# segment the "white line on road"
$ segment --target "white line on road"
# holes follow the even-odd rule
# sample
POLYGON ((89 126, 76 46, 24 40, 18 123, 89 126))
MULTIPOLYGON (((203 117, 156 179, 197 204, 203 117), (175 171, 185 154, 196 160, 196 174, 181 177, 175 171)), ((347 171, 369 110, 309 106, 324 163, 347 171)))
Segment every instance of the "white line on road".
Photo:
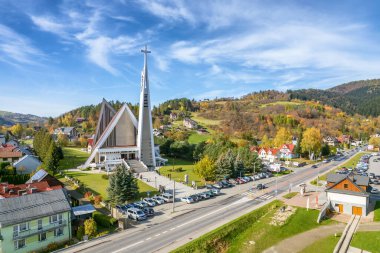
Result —
POLYGON ((166 231, 162 232, 162 234, 164 234, 168 232, 169 231, 166 231))
POLYGON ((144 240, 147 241, 153 238, 149 237, 144 240))
MULTIPOLYGON (((174 227, 169 230, 171 231, 175 229, 177 228, 175 227, 174 227)), ((178 227, 178 226, 177 225, 177 227, 178 227)))
POLYGON ((156 234, 155 237, 157 237, 161 235, 162 234, 156 234))
POLYGON ((117 253, 125 250, 131 247, 133 247, 139 244, 144 242, 145 241, 140 241, 138 242, 137 242, 133 244, 127 246, 112 252, 113 253, 117 253))

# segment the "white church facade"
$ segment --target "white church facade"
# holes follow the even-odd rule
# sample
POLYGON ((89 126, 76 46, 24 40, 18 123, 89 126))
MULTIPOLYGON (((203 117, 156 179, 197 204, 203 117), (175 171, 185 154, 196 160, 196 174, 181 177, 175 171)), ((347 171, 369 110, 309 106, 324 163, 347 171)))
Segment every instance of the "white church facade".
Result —
POLYGON ((159 156, 159 147, 154 145, 152 122, 147 60, 147 55, 149 52, 146 47, 140 51, 144 53, 144 65, 141 76, 141 83, 139 111, 139 119, 138 121, 126 103, 117 112, 104 98, 102 102, 100 113, 95 134, 90 143, 91 147, 91 152, 90 156, 82 167, 103 168, 108 171, 112 170, 117 164, 123 164, 128 168, 130 168, 137 172, 152 170, 157 166, 164 164, 167 160, 159 156))

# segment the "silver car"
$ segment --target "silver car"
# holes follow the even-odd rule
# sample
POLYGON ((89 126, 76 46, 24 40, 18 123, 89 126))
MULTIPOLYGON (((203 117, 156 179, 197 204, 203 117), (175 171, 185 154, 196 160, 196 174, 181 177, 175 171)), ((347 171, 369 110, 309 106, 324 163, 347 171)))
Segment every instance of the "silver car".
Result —
POLYGON ((141 210, 136 208, 132 208, 127 210, 127 217, 134 220, 138 221, 142 220, 146 220, 147 219, 146 214, 141 210))

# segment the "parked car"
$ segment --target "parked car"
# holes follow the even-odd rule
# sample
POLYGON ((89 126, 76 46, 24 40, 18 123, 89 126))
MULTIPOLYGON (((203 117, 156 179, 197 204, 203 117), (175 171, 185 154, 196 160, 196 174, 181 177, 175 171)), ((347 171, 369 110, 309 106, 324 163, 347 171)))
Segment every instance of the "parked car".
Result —
POLYGON ((200 200, 200 196, 199 198, 198 194, 195 194, 190 196, 194 201, 194 202, 198 202, 200 200))
POLYGON ((319 167, 315 164, 310 167, 312 168, 317 168, 319 167))
MULTIPOLYGON (((231 178, 229 181, 225 180, 220 181, 220 182, 223 186, 223 188, 226 188, 233 187, 234 184, 230 182, 231 178)), ((233 180, 236 184, 236 181, 232 179, 232 182, 233 180)))
POLYGON ((121 205, 116 205, 115 207, 117 210, 118 211, 123 214, 125 214, 125 211, 121 205))
POLYGON ((132 203, 128 204, 127 204, 123 206, 122 207, 122 208, 126 213, 128 209, 132 208, 136 208, 137 206, 132 203))
POLYGON ((242 178, 247 182, 248 182, 252 181, 251 177, 246 176, 242 178))
POLYGON ((142 201, 138 201, 140 202, 133 203, 138 207, 141 208, 148 207, 148 204, 142 201))
POLYGON ((144 198, 143 201, 144 202, 149 206, 152 207, 156 206, 156 203, 153 199, 149 198, 144 198))
POLYGON ((219 183, 215 183, 213 186, 212 184, 213 188, 219 189, 223 188, 223 184, 221 182, 217 182, 219 183))
POLYGON ((372 188, 371 191, 372 194, 379 194, 380 192, 377 188, 372 188))
POLYGON ((172 202, 173 200, 173 195, 172 195, 168 193, 165 193, 160 196, 164 199, 165 202, 172 202))
POLYGON ((132 209, 128 209, 127 214, 128 218, 133 219, 137 221, 144 220, 146 220, 147 217, 145 213, 141 210, 137 208, 130 208, 132 209))
POLYGON ((219 190, 221 189, 214 188, 210 190, 214 195, 219 195, 221 191, 219 190))
POLYGON ((162 197, 158 196, 155 196, 151 198, 156 202, 156 203, 160 205, 160 204, 164 204, 165 202, 165 201, 162 197))
POLYGON ((190 204, 194 202, 194 201, 190 196, 188 197, 182 197, 180 200, 183 202, 187 202, 185 203, 190 204))
POLYGON ((210 197, 210 196, 207 192, 203 192, 198 195, 202 198, 200 199, 209 199, 210 197))
POLYGON ((236 180, 235 180, 231 178, 232 179, 227 180, 229 181, 225 180, 222 180, 221 183, 226 184, 237 184, 236 180))
POLYGON ((150 207, 146 207, 142 209, 141 209, 145 214, 145 215, 149 217, 150 216, 154 216, 155 214, 154 209, 150 207))

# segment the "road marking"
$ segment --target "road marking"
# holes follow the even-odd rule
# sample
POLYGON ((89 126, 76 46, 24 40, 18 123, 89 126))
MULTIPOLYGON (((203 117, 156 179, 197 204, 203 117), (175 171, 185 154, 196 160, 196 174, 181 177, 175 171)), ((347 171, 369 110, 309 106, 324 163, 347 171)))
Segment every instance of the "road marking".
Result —
MULTIPOLYGON (((175 229, 177 228, 175 227, 174 227, 169 230, 171 231, 175 229)), ((177 225, 177 227, 178 227, 178 226, 177 225)))
POLYGON ((164 234, 168 232, 169 231, 166 231, 162 232, 162 234, 164 234))
POLYGON ((144 240, 147 241, 153 238, 149 237, 144 240))
POLYGON ((155 237, 161 236, 160 235, 160 234, 156 234, 155 237))
POLYGON ((131 247, 133 247, 144 242, 145 241, 141 241, 137 242, 133 244, 127 246, 112 252, 113 253, 117 253, 125 250, 131 247))

